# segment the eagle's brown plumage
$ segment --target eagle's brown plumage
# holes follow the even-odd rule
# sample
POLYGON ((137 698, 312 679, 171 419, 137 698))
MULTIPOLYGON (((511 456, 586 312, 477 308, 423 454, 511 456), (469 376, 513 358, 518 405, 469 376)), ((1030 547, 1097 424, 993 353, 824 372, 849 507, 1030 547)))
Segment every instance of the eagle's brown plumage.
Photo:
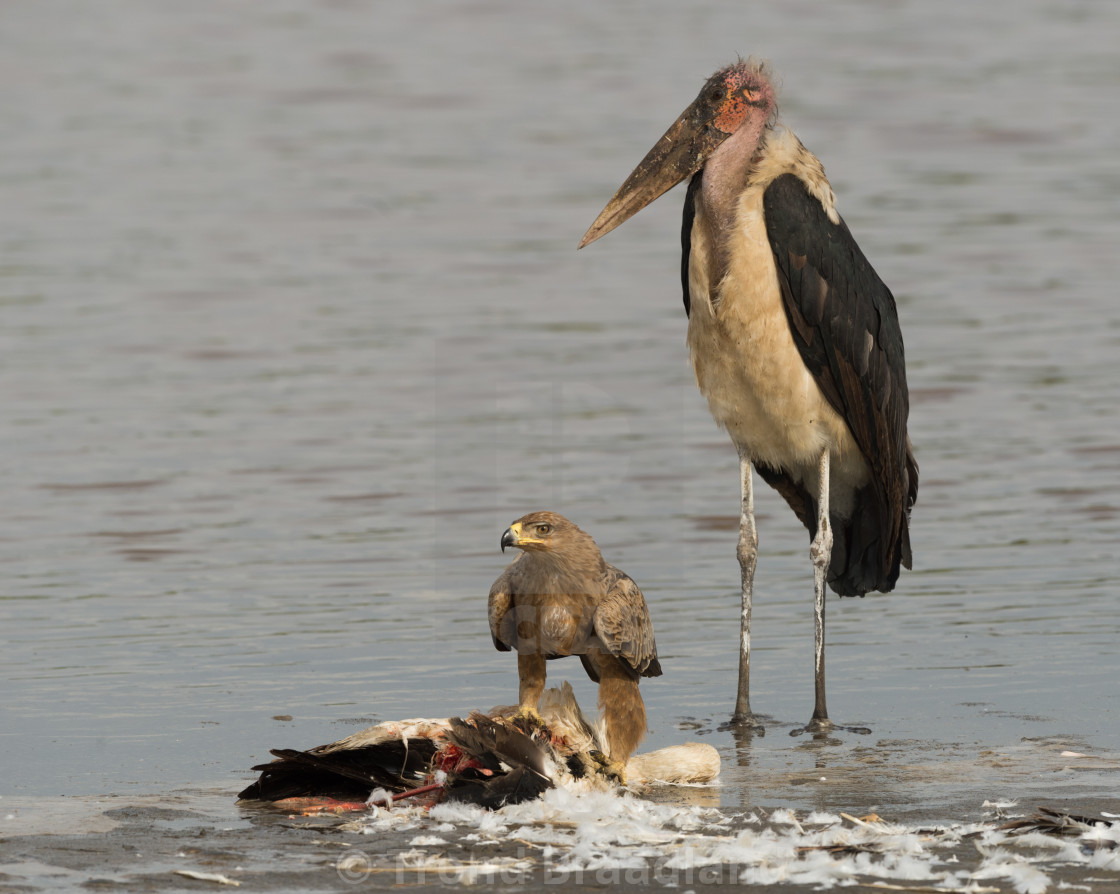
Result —
POLYGON ((497 650, 518 652, 519 702, 522 711, 536 711, 546 678, 545 660, 578 654, 589 677, 599 684, 599 706, 606 723, 611 762, 624 764, 646 733, 646 711, 637 685, 640 676, 661 676, 652 622, 643 595, 634 580, 604 560, 592 537, 567 519, 553 512, 534 512, 514 522, 502 536, 502 548, 513 545, 523 551, 496 580, 489 593, 488 614, 492 637, 497 650))

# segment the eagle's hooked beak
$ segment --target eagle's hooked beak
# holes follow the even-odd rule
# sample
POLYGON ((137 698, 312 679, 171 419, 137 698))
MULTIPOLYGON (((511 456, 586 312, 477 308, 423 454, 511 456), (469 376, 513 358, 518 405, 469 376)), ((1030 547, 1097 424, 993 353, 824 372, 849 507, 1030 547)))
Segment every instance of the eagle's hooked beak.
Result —
POLYGON ((507 546, 514 547, 518 546, 521 533, 521 527, 520 523, 515 523, 503 533, 500 543, 503 554, 507 546))

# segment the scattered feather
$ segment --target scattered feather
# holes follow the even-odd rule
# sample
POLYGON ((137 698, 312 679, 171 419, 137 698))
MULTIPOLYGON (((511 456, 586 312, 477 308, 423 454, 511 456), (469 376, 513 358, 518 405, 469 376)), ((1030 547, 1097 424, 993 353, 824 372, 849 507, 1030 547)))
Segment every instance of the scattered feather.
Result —
POLYGON ((222 874, 203 872, 191 870, 174 870, 174 874, 188 878, 201 881, 207 881, 222 885, 231 886, 240 886, 241 881, 233 880, 222 874))
POLYGON ((418 832, 397 867, 418 873, 418 884, 437 865, 445 878, 479 884, 496 880, 492 846, 518 846, 516 861, 503 864, 506 871, 527 872, 549 884, 592 879, 597 883, 652 881, 690 887, 697 882, 750 885, 783 884, 819 889, 854 886, 894 891, 983 894, 1014 890, 1018 894, 1039 894, 1056 888, 1049 873, 1052 867, 1076 865, 1120 873, 1120 822, 1051 810, 1039 813, 1041 828, 1006 828, 992 821, 911 826, 870 815, 862 817, 816 811, 803 813, 787 809, 734 813, 718 808, 649 801, 630 792, 575 784, 546 790, 540 798, 490 811, 475 804, 447 802, 409 814, 385 811, 366 822, 384 832, 386 818, 398 816, 418 832), (476 852, 487 856, 476 861, 465 855, 476 852))

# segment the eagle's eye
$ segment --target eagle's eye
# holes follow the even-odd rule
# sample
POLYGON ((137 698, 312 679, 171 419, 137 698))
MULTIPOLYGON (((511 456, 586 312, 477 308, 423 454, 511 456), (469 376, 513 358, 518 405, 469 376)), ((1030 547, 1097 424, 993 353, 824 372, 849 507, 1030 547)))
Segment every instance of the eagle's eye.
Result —
POLYGON ((536 526, 538 534, 543 535, 548 535, 551 530, 551 525, 547 524, 539 524, 536 526))

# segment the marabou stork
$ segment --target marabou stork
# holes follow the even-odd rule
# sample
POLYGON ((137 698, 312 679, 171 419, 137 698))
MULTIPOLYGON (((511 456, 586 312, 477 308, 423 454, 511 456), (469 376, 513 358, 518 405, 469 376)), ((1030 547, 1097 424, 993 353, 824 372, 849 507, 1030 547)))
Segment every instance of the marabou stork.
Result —
POLYGON ((684 204, 681 270, 691 363, 699 386, 717 423, 728 431, 740 455, 741 515, 738 547, 742 592, 740 668, 735 721, 754 725, 749 703, 750 614, 758 542, 753 511, 752 465, 782 496, 809 531, 815 578, 815 708, 807 731, 831 729, 825 699, 824 584, 843 597, 893 589, 903 564, 910 569, 909 515, 918 490, 918 471, 907 433, 908 403, 903 342, 893 296, 862 253, 835 207, 834 194, 819 160, 778 122, 775 88, 767 66, 749 59, 719 70, 625 181, 580 242, 582 248, 618 226, 676 184, 691 176, 684 204))

